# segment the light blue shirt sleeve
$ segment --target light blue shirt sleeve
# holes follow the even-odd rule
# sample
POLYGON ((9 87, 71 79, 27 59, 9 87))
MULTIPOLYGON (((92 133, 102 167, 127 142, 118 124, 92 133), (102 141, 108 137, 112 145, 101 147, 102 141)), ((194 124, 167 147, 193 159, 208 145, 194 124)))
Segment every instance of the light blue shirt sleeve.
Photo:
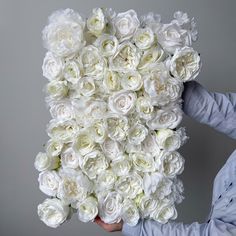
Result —
MULTIPOLYGON (((225 93, 225 94, 210 92, 198 83, 194 81, 186 82, 184 92, 182 97, 184 101, 183 104, 183 109, 186 115, 187 115, 199 122, 210 126, 219 131, 224 133, 232 138, 236 139, 236 93, 225 93)), ((177 236, 236 236, 236 226, 231 218, 231 221, 223 221, 226 210, 222 207, 222 210, 219 209, 215 212, 219 212, 221 216, 220 218, 212 218, 207 222, 201 224, 197 222, 190 224, 186 224, 174 222, 170 222, 166 224, 161 224, 152 220, 140 219, 136 226, 129 226, 128 224, 124 223, 122 231, 123 235, 128 236, 167 236, 165 235, 177 236)), ((232 204, 232 211, 236 210, 232 204)), ((221 184, 221 179, 216 180, 221 184)), ((235 191, 233 194, 236 200, 236 197, 235 191)), ((231 172, 226 169, 226 173, 231 172)))

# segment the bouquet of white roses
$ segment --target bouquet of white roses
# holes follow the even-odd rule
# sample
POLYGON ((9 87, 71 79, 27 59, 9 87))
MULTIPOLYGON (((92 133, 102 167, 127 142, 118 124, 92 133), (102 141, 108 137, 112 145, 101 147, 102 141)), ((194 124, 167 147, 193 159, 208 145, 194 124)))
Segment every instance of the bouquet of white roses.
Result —
POLYGON ((50 81, 45 85, 46 103, 50 111, 52 118, 47 127, 47 133, 50 138, 45 146, 45 151, 37 154, 34 167, 40 172, 38 180, 40 190, 49 196, 38 208, 38 214, 41 220, 50 227, 57 227, 69 218, 73 212, 77 212, 79 220, 90 223, 97 215, 106 223, 116 223, 122 220, 129 225, 136 225, 140 218, 150 218, 163 224, 178 217, 175 205, 183 200, 183 183, 176 177, 184 170, 184 159, 177 150, 187 139, 184 128, 177 128, 182 119, 181 98, 183 83, 197 77, 201 67, 200 55, 191 47, 193 41, 197 41, 197 32, 194 19, 189 19, 187 14, 179 11, 174 13, 174 19, 168 24, 162 23, 160 15, 150 13, 139 18, 134 10, 116 14, 112 9, 95 8, 89 17, 84 19, 76 12, 70 9, 56 11, 49 18, 49 23, 43 30, 43 42, 47 52, 43 62, 43 75, 50 81))

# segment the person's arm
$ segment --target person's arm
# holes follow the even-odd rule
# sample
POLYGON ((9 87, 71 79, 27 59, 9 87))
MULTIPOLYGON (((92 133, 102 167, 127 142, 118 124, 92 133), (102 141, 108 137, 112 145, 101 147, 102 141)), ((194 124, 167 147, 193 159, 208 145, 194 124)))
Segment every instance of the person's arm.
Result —
POLYGON ((210 223, 204 223, 200 224, 196 222, 189 224, 178 223, 172 222, 174 223, 161 224, 155 221, 142 219, 137 225, 133 227, 123 223, 122 234, 125 236, 170 236, 168 235, 175 236, 223 236, 221 235, 227 236, 231 236, 236 235, 236 227, 235 225, 223 222, 217 219, 213 219, 208 222, 210 223))
POLYGON ((184 113, 199 122, 205 124, 209 125, 217 130, 226 134, 232 138, 236 139, 236 93, 224 93, 226 94, 221 93, 211 92, 207 91, 204 87, 195 81, 191 81, 184 84, 184 91, 182 95, 183 103, 183 109, 184 113))

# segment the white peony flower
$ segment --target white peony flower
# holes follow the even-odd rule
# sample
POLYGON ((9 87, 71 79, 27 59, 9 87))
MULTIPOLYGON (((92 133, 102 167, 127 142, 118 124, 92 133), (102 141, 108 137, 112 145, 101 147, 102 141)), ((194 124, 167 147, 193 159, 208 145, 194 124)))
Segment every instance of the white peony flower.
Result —
POLYGON ((151 154, 143 152, 137 152, 129 154, 130 157, 133 162, 134 169, 138 171, 145 172, 151 172, 155 171, 155 164, 153 156, 151 154))
POLYGON ((159 156, 156 156, 155 159, 156 167, 158 171, 167 177, 172 178, 182 173, 184 169, 184 162, 185 162, 182 156, 178 152, 174 151, 175 152, 170 152, 162 151, 159 156))
POLYGON ((134 172, 124 176, 120 176, 120 178, 116 181, 115 186, 116 191, 120 194, 126 198, 130 199, 134 199, 138 194, 142 193, 143 185, 142 177, 138 174, 134 172))
POLYGON ((183 113, 181 109, 178 105, 179 104, 174 104, 176 105, 172 105, 159 109, 157 109, 152 119, 146 122, 148 127, 152 130, 154 130, 166 128, 173 129, 177 127, 180 123, 182 120, 182 115, 183 113))
POLYGON ((46 225, 50 227, 55 228, 59 226, 64 222, 65 222, 68 216, 69 216, 70 210, 68 206, 66 205, 60 200, 56 198, 52 198, 54 199, 46 199, 43 203, 38 205, 38 213, 40 220, 42 220, 46 225))
POLYGON ((172 75, 181 81, 185 82, 188 81, 195 79, 199 73, 202 65, 200 57, 197 51, 196 51, 192 48, 188 47, 184 47, 176 50, 172 58, 167 61, 167 65, 169 66, 170 71, 172 75))
POLYGON ((113 113, 106 115, 108 131, 108 136, 113 140, 117 141, 121 141, 125 139, 126 138, 129 127, 128 123, 128 119, 124 116, 122 116, 118 114, 111 114, 113 113))
POLYGON ((88 197, 83 201, 77 204, 77 209, 78 219, 83 222, 89 222, 94 220, 98 213, 98 202, 96 198, 92 197, 88 197))
POLYGON ((113 95, 109 97, 108 105, 110 110, 115 113, 122 115, 126 115, 132 112, 133 112, 135 104, 136 98, 136 93, 130 91, 122 90, 121 91, 113 93, 113 95))
POLYGON ((151 219, 153 219, 158 222, 162 224, 164 224, 168 222, 169 220, 173 220, 177 218, 177 212, 173 204, 171 203, 167 200, 162 200, 164 201, 160 201, 156 210, 156 211, 151 214, 151 219))
POLYGON ((139 72, 135 71, 131 71, 131 72, 126 73, 121 76, 121 84, 123 88, 123 89, 132 91, 136 91, 140 89, 142 87, 143 83, 143 82, 142 78, 139 72))
POLYGON ((61 164, 63 168, 70 168, 74 169, 78 168, 79 164, 79 157, 77 153, 76 154, 74 150, 70 145, 69 147, 63 150, 61 154, 61 164))
POLYGON ((123 176, 128 175, 129 171, 130 172, 132 165, 132 163, 127 159, 129 158, 125 158, 125 159, 118 160, 111 163, 111 166, 114 173, 118 176, 123 176))
POLYGON ((153 156, 155 156, 159 154, 160 153, 160 149, 158 144, 156 140, 156 135, 155 131, 149 131, 148 135, 146 137, 142 143, 142 149, 145 153, 149 153, 153 156))
POLYGON ((87 27, 90 32, 97 36, 101 34, 104 30, 106 25, 106 21, 105 17, 101 8, 94 8, 92 11, 92 13, 88 19, 87 20, 87 27))
POLYGON ((68 94, 69 89, 68 86, 67 81, 51 80, 53 81, 51 81, 46 85, 45 89, 49 96, 53 97, 51 98, 60 99, 66 97, 68 94))
POLYGON ((80 62, 78 61, 69 60, 65 63, 64 72, 64 76, 66 80, 74 85, 77 84, 77 83, 82 76, 83 74, 82 66, 80 62))
POLYGON ((61 121, 63 120, 58 120, 52 119, 47 126, 47 132, 50 138, 55 139, 62 141, 63 143, 67 143, 73 141, 74 137, 78 130, 78 127, 75 121, 73 120, 67 120, 61 121))
POLYGON ((136 70, 137 67, 139 63, 140 57, 140 53, 138 49, 130 42, 124 41, 126 42, 124 42, 118 46, 118 48, 115 54, 110 59, 110 66, 112 70, 125 73, 135 70, 136 70))
POLYGON ((106 157, 111 160, 114 161, 119 160, 121 157, 122 152, 123 154, 123 148, 120 143, 109 138, 108 138, 104 140, 104 141, 101 145, 102 150, 106 157))
POLYGON ((149 48, 153 45, 155 37, 154 38, 154 34, 151 28, 147 27, 145 28, 139 28, 134 35, 133 40, 136 46, 141 49, 144 50, 148 49, 149 48))
POLYGON ((34 167, 39 171, 51 170, 56 169, 59 167, 59 157, 55 157, 47 155, 47 153, 45 153, 39 152, 36 157, 34 163, 34 167))
POLYGON ((186 142, 187 138, 186 133, 184 128, 180 128, 176 131, 174 131, 170 129, 162 129, 158 130, 156 136, 156 140, 160 148, 165 150, 168 151, 173 151, 178 149, 186 142))
POLYGON ((81 168, 86 175, 91 179, 95 179, 97 175, 101 174, 104 170, 108 168, 108 163, 105 157, 102 152, 98 150, 95 150, 85 155, 81 164, 81 168))
POLYGON ((151 196, 160 199, 164 199, 164 197, 168 196, 171 192, 172 181, 169 179, 163 176, 161 173, 157 172, 153 172, 151 173, 145 173, 143 180, 143 188, 146 195, 147 196, 151 196))
POLYGON ((106 34, 102 34, 102 35, 98 37, 94 43, 95 46, 99 49, 103 56, 108 57, 114 55, 117 49, 119 43, 116 37, 112 35, 106 34))
POLYGON ((117 16, 113 18, 113 24, 116 30, 116 34, 117 38, 121 41, 129 39, 132 37, 138 28, 140 24, 139 20, 135 11, 131 9, 131 10, 117 14, 117 16))
POLYGON ((102 191, 109 190, 113 189, 115 183, 117 179, 117 177, 115 173, 110 169, 108 169, 104 171, 99 174, 96 180, 97 187, 96 191, 102 191))
POLYGON ((134 201, 127 199, 125 199, 122 206, 122 211, 121 216, 125 223, 126 223, 131 226, 133 226, 137 225, 140 216, 139 215, 139 211, 134 201))
POLYGON ((46 152, 48 156, 50 156, 55 157, 60 155, 63 147, 63 142, 62 144, 61 140, 51 139, 47 142, 46 147, 46 152))
POLYGON ((187 46, 191 46, 191 37, 189 33, 186 29, 184 29, 177 24, 175 23, 170 23, 168 24, 163 24, 163 26, 156 32, 157 34, 158 42, 160 43, 164 50, 171 54, 174 54, 176 49, 183 48, 181 47, 187 46))
POLYGON ((128 134, 128 140, 131 144, 135 144, 136 145, 141 143, 146 137, 148 133, 148 129, 143 125, 141 124, 138 124, 134 125, 129 129, 128 134))
POLYGON ((111 91, 115 91, 120 90, 120 83, 121 85, 120 81, 120 78, 118 73, 114 71, 110 70, 106 70, 104 74, 103 82, 104 90, 105 88, 106 92, 111 91))
POLYGON ((44 193, 49 196, 56 196, 58 191, 60 180, 60 178, 56 171, 49 171, 47 170, 40 173, 38 179, 39 185, 39 189, 44 193))
POLYGON ((51 15, 49 19, 49 23, 43 30, 42 34, 44 45, 47 49, 60 57, 70 56, 78 52, 79 49, 84 46, 85 42, 84 41, 83 32, 85 24, 83 20, 79 14, 75 12, 71 9, 67 9, 58 11, 51 15))
POLYGON ((48 80, 59 79, 63 76, 62 75, 64 64, 62 59, 58 57, 56 57, 53 53, 48 51, 45 56, 42 67, 43 72, 43 76, 47 78, 48 80))
POLYGON ((92 45, 87 45, 89 46, 84 47, 81 52, 80 55, 80 62, 82 63, 84 71, 84 75, 87 76, 94 76, 99 79, 99 77, 100 79, 103 75, 105 64, 103 63, 105 63, 102 57, 98 48, 92 45))
POLYGON ((137 98, 136 103, 136 110, 139 116, 142 118, 146 120, 150 120, 153 117, 154 113, 153 114, 154 109, 153 104, 152 106, 151 100, 149 96, 143 97, 145 96, 141 96, 137 98))
POLYGON ((108 224, 119 223, 121 220, 121 215, 123 197, 118 193, 113 191, 111 192, 98 194, 99 210, 99 215, 103 222, 107 223, 108 224))

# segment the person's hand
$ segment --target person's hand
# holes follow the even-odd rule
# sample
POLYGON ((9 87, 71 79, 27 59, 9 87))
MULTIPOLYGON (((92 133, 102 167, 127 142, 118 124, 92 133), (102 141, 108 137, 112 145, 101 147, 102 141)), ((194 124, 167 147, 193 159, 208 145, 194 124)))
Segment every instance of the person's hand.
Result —
POLYGON ((96 217, 94 222, 104 229, 105 231, 109 232, 122 231, 123 223, 123 221, 119 222, 120 223, 111 224, 107 224, 103 222, 100 218, 101 217, 96 216, 98 217, 96 217))

